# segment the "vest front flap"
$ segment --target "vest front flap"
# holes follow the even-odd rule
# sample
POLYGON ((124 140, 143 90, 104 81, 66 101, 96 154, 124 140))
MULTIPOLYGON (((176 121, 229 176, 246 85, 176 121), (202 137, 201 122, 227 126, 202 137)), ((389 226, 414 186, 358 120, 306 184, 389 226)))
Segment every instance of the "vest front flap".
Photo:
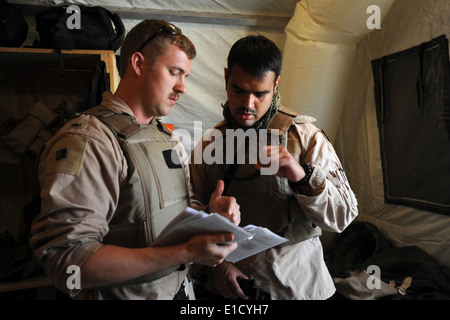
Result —
POLYGON ((151 229, 150 237, 152 242, 166 225, 179 213, 189 205, 189 198, 187 182, 184 169, 180 159, 180 148, 176 141, 172 141, 165 134, 154 132, 150 135, 148 131, 156 129, 150 127, 143 130, 126 140, 126 146, 129 151, 131 157, 135 159, 136 167, 134 172, 129 172, 140 182, 143 192, 146 210, 149 214, 147 216, 147 222, 151 229))
POLYGON ((139 125, 129 114, 117 114, 110 110, 100 106, 88 112, 106 124, 116 135, 128 164, 127 180, 121 185, 120 196, 116 210, 109 223, 110 230, 103 243, 112 243, 132 247, 150 245, 162 229, 178 214, 189 205, 189 195, 185 172, 179 160, 180 150, 180 141, 172 141, 170 133, 156 121, 148 125, 139 125))

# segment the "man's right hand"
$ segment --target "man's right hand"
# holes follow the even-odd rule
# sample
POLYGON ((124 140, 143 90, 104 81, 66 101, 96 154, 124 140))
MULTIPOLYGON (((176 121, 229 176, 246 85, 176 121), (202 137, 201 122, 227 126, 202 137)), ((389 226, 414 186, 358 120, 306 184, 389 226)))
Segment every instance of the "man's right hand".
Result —
POLYGON ((237 278, 249 279, 244 273, 236 267, 231 263, 225 261, 213 269, 211 274, 215 290, 225 298, 232 299, 240 298, 246 300, 249 298, 242 290, 237 282, 237 278))
POLYGON ((219 233, 221 234, 205 235, 196 235, 189 239, 189 241, 184 244, 185 249, 189 258, 187 261, 213 267, 223 262, 226 256, 227 256, 238 247, 236 242, 230 243, 233 239, 233 233, 219 233))

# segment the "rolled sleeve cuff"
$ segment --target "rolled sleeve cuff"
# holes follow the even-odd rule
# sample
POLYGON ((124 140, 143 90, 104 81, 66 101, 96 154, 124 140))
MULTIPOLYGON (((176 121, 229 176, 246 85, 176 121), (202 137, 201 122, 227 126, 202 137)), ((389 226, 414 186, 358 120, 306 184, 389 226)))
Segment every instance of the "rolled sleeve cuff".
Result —
POLYGON ((313 172, 310 178, 309 182, 310 186, 313 191, 313 195, 317 195, 321 193, 325 188, 326 184, 326 174, 321 167, 315 167, 313 164, 313 172))

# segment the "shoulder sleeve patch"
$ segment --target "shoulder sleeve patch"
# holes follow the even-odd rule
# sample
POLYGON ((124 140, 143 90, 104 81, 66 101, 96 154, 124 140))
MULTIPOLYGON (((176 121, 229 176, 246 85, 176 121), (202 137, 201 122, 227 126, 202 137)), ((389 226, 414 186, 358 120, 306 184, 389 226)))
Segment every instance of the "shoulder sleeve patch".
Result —
POLYGON ((48 157, 47 163, 49 167, 47 170, 47 174, 59 173, 63 173, 76 176, 79 174, 84 160, 88 140, 84 138, 79 138, 75 139, 62 139, 56 142, 53 146, 48 157))
POLYGON ((307 122, 311 122, 312 123, 316 121, 317 120, 313 117, 305 115, 300 115, 296 117, 294 121, 297 124, 299 124, 307 122))

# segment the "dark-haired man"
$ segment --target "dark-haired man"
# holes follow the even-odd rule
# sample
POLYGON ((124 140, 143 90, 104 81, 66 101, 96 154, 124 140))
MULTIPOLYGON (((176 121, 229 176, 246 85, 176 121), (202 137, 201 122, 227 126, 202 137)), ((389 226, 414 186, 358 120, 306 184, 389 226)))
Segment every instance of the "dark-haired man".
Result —
MULTIPOLYGON (((233 234, 198 235, 179 245, 155 247, 151 245, 168 222, 188 206, 192 205, 187 157, 182 145, 157 117, 167 115, 181 94, 185 93, 185 80, 191 70, 191 61, 196 55, 195 46, 174 25, 158 20, 145 20, 134 27, 127 35, 121 49, 121 80, 115 93, 104 93, 101 105, 87 111, 64 126, 43 150, 39 166, 39 177, 41 186, 42 212, 33 223, 31 245, 36 256, 57 288, 77 298, 94 299, 185 299, 186 276, 190 262, 213 266, 219 263, 236 248, 236 244, 223 245, 232 239, 233 234)), ((222 196, 223 183, 219 182, 215 193, 205 203, 213 210, 228 216, 234 223, 239 223, 239 208, 234 198, 222 196)))
MULTIPOLYGON (((194 149, 191 158, 191 176, 196 198, 202 201, 210 197, 218 180, 225 179, 226 194, 235 197, 240 206, 242 225, 252 224, 266 227, 288 239, 288 243, 265 251, 233 264, 226 261, 209 271, 208 290, 217 292, 226 298, 248 298, 238 285, 237 278, 255 279, 257 284, 270 292, 272 299, 327 299, 334 294, 335 288, 324 261, 322 245, 319 239, 322 229, 340 233, 358 215, 357 202, 346 178, 339 160, 333 148, 322 132, 311 123, 312 117, 300 116, 295 112, 281 105, 278 90, 282 60, 281 53, 273 42, 262 36, 248 36, 237 41, 230 50, 225 75, 226 88, 228 100, 223 107, 224 120, 215 126, 211 133, 207 133, 194 149), (207 159, 209 149, 217 150, 220 141, 223 146, 223 154, 233 149, 228 146, 239 142, 229 141, 230 129, 239 130, 249 138, 253 129, 257 135, 273 135, 277 129, 277 143, 266 146, 262 149, 270 161, 261 161, 251 164, 249 153, 256 148, 250 141, 244 163, 237 163, 238 157, 233 162, 213 163, 207 159), (270 166, 276 168, 275 174, 265 174, 262 170, 270 166), (218 139, 217 129, 223 135, 218 139), (192 160, 202 159, 201 164, 192 160), (201 158, 197 153, 203 153, 201 158)), ((236 146, 235 155, 243 148, 236 146)), ((225 155, 223 159, 234 159, 225 155)), ((253 142, 264 140, 254 138, 253 142)))

